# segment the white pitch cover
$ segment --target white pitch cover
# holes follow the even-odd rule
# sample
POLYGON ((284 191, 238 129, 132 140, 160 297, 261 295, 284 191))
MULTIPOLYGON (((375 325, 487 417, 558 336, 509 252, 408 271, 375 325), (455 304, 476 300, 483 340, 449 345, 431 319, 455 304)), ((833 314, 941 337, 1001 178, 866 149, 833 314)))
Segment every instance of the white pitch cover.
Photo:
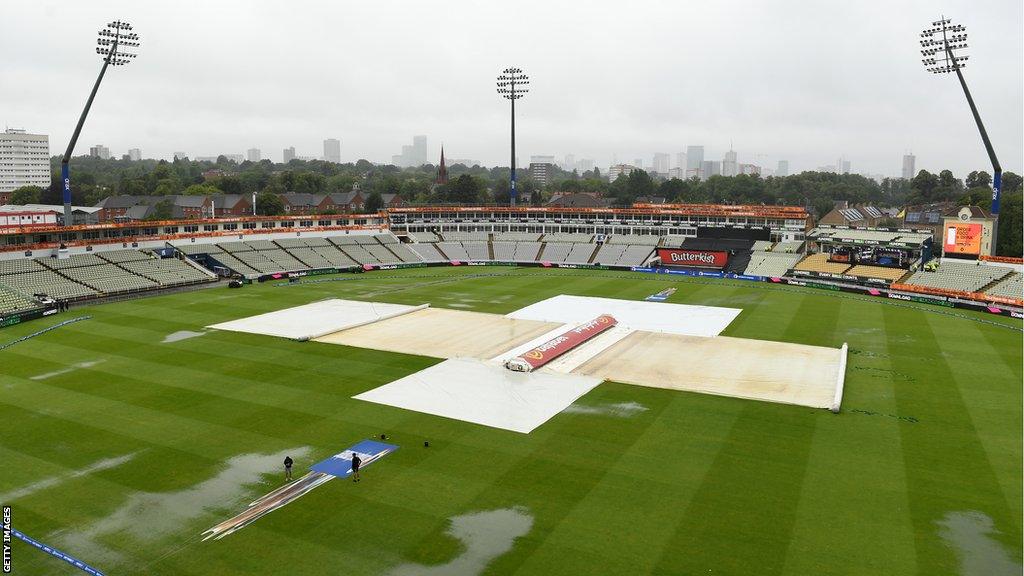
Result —
POLYGON ((299 340, 308 340, 346 329, 368 324, 425 308, 427 304, 417 306, 338 299, 331 299, 212 325, 208 328, 284 337, 299 340))
POLYGON ((601 382, 597 377, 551 373, 543 371, 528 373, 513 372, 495 364, 475 359, 457 358, 450 359, 408 376, 355 396, 353 398, 376 403, 522 433, 530 432, 566 408, 601 382))

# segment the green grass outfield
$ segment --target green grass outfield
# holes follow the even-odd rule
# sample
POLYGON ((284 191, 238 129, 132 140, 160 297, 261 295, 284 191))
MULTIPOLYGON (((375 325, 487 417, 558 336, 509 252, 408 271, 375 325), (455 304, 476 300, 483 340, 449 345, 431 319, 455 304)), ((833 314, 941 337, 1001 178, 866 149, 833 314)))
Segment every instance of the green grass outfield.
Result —
MULTIPOLYGON (((339 280, 290 286, 254 285, 238 290, 219 288, 88 307, 0 331, 0 344, 77 315, 93 317, 0 351, 0 495, 8 495, 15 527, 112 575, 385 574, 401 564, 443 565, 467 551, 464 543, 446 534, 450 518, 473 512, 520 507, 534 518, 530 531, 487 565, 485 574, 992 574, 1012 570, 1022 553, 1022 336, 1020 320, 801 288, 612 272, 479 267, 417 269, 331 277, 339 280), (354 400, 351 396, 436 363, 434 359, 215 330, 175 343, 160 343, 169 334, 333 296, 504 313, 559 293, 637 299, 676 286, 670 302, 743 308, 726 335, 838 347, 851 345, 842 413, 604 382, 577 403, 593 407, 633 401, 647 409, 630 415, 561 413, 528 436, 354 400), (367 469, 361 484, 335 480, 223 540, 200 542, 199 534, 283 482, 278 468, 247 483, 223 476, 230 458, 308 449, 297 470, 384 431, 402 448, 367 469), (120 466, 97 466, 97 462, 124 457, 120 466)), ((13 553, 15 575, 82 574, 16 540, 13 553)))

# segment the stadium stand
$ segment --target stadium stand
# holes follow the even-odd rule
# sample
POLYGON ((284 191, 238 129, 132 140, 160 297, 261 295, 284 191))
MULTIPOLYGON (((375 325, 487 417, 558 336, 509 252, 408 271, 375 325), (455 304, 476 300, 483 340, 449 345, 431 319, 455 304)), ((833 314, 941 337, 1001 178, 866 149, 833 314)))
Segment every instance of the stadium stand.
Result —
POLYGON ((541 233, 515 232, 499 232, 494 234, 494 240, 498 241, 521 242, 535 242, 539 241, 541 237, 541 233))
POLYGON ((646 245, 628 245, 624 252, 614 264, 620 266, 641 266, 646 263, 653 251, 654 244, 648 244, 646 245))
POLYGON ((383 245, 394 244, 398 244, 399 242, 398 238, 392 234, 389 233, 385 234, 378 234, 373 236, 373 238, 383 245))
POLYGON ((339 246, 356 245, 359 243, 355 236, 335 236, 328 239, 333 244, 339 246))
POLYGON ((687 236, 670 234, 662 237, 660 241, 659 246, 666 248, 680 248, 687 238, 687 236))
POLYGON ((403 262, 410 263, 416 263, 424 261, 406 245, 398 243, 389 243, 387 247, 403 262))
POLYGON ((1 276, 0 283, 5 285, 23 294, 45 294, 53 298, 62 299, 74 299, 99 295, 99 291, 74 281, 51 270, 45 270, 1 276))
POLYGON ((31 310, 39 307, 39 304, 34 300, 10 288, 0 284, 0 316, 13 313, 31 310))
POLYGON ((628 246, 623 244, 602 244, 593 259, 594 263, 605 264, 615 264, 622 256, 628 246))
POLYGON ((489 241, 489 233, 485 232, 450 231, 446 231, 441 234, 444 240, 449 242, 456 241, 460 242, 467 241, 489 241))
POLYGON ((516 245, 516 249, 514 255, 514 261, 519 262, 534 262, 538 261, 538 256, 542 245, 540 242, 530 241, 525 242, 518 242, 516 245))
POLYGON ((101 293, 112 294, 143 290, 158 287, 158 283, 143 277, 128 273, 124 269, 112 264, 104 264, 91 266, 83 266, 68 268, 62 271, 65 276, 79 283, 87 286, 101 293))
POLYGON ((631 235, 618 234, 607 237, 606 243, 619 244, 657 246, 661 237, 656 235, 641 235, 643 234, 631 235))
MULTIPOLYGON (((564 262, 572 247, 572 243, 560 241, 548 242, 544 244, 544 248, 540 256, 540 261, 553 262, 564 262)), ((494 253, 497 259, 497 248, 494 253)))
POLYGON ((510 262, 514 260, 515 256, 516 246, 514 242, 495 241, 491 244, 493 250, 494 260, 504 262, 510 262))
POLYGON ((834 274, 844 274, 850 267, 849 263, 828 262, 829 255, 825 253, 816 253, 808 256, 798 263, 794 268, 796 270, 834 274))
POLYGON ((351 244, 349 245, 338 246, 346 255, 361 265, 370 264, 381 264, 371 253, 367 251, 365 247, 357 244, 351 244))
POLYGON ((780 277, 784 275, 798 263, 802 255, 796 254, 783 254, 772 252, 767 252, 757 251, 752 253, 750 260, 743 274, 770 277, 780 277))
POLYGON ((42 271, 47 269, 35 259, 26 259, 0 260, 0 276, 25 272, 42 271))
POLYGON ((978 292, 990 284, 1009 276, 1012 271, 1004 267, 962 263, 943 259, 935 272, 921 270, 914 273, 905 283, 911 285, 966 292, 978 292))
POLYGON ((76 254, 63 259, 53 258, 48 259, 45 263, 46 266, 55 270, 61 270, 80 267, 107 264, 108 262, 99 257, 94 254, 76 254))
POLYGON ((584 233, 550 233, 543 236, 542 241, 550 243, 554 242, 565 243, 589 243, 593 240, 593 235, 584 233))
POLYGON ((578 243, 572 245, 572 247, 564 262, 568 264, 589 264, 597 249, 597 245, 588 243, 578 243))
POLYGON ((1020 299, 1024 298, 1024 282, 1022 282, 1024 275, 1018 272, 1011 272, 1010 275, 986 291, 987 294, 1000 297, 1020 299))
POLYGON ((854 266, 845 273, 852 276, 864 278, 885 280, 889 282, 895 282, 907 274, 907 270, 900 268, 886 267, 860 264, 854 266))
POLYGON ((773 242, 765 240, 756 240, 751 248, 754 251, 767 251, 772 250, 773 242))
POLYGON ((779 242, 772 247, 772 252, 783 253, 795 253, 799 252, 803 249, 804 241, 787 241, 785 242, 779 242))
POLYGON ((446 256, 445 260, 468 261, 471 259, 460 242, 453 242, 446 241, 442 242, 437 242, 436 247, 446 256))
POLYGON ((491 259, 490 257, 488 243, 481 241, 463 241, 462 246, 467 254, 470 261, 486 261, 491 259))
POLYGON ((449 260, 445 256, 438 251, 434 243, 416 243, 410 245, 409 248, 414 252, 425 262, 431 263, 436 262, 444 262, 449 260))
POLYGON ((378 244, 374 245, 366 244, 362 246, 366 251, 370 253, 377 263, 389 265, 401 263, 401 260, 385 246, 378 244))
POLYGON ((415 242, 419 243, 430 242, 435 242, 439 241, 439 237, 432 232, 417 232, 414 234, 409 234, 410 238, 415 242))
POLYGON ((98 256, 111 263, 121 263, 144 260, 152 258, 151 254, 138 250, 124 249, 122 250, 117 250, 101 252, 97 253, 98 256))

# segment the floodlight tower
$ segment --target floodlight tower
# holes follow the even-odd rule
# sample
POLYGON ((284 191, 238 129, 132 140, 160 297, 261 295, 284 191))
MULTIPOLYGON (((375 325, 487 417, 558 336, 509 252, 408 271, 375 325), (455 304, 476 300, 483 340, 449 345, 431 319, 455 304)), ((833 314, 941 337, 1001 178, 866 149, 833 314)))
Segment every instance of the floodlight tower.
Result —
POLYGON ((125 22, 118 20, 106 25, 104 29, 99 31, 96 50, 103 58, 103 64, 63 157, 61 165, 61 171, 64 211, 65 215, 64 225, 71 225, 72 221, 70 176, 69 175, 69 162, 88 113, 108 66, 120 66, 128 63, 137 56, 132 50, 139 47, 139 36, 131 31, 133 26, 125 22))
POLYGON ((956 73, 967 100, 993 168, 993 188, 991 204, 991 213, 994 220, 991 248, 994 254, 997 246, 998 220, 1000 207, 1001 181, 1002 170, 978 111, 961 71, 966 65, 968 55, 957 55, 957 51, 967 49, 967 37, 966 28, 961 24, 953 25, 950 20, 943 17, 938 21, 933 21, 932 27, 921 32, 922 62, 928 71, 935 74, 956 73))
POLYGON ((506 68, 497 78, 497 91, 502 97, 511 101, 511 156, 510 205, 515 207, 517 198, 516 183, 515 123, 515 101, 523 97, 528 92, 529 78, 519 68, 506 68))

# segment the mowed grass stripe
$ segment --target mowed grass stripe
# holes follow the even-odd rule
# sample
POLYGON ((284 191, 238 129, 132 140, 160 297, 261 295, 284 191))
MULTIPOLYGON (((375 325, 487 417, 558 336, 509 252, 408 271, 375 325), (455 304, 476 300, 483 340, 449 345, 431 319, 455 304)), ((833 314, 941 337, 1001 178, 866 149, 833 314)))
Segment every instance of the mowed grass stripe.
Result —
POLYGON ((818 410, 814 416, 817 420, 797 512, 797 519, 787 551, 783 573, 798 576, 810 574, 917 574, 916 559, 913 553, 914 529, 909 515, 907 487, 897 427, 915 425, 889 416, 898 412, 892 393, 891 361, 879 326, 882 322, 882 309, 864 303, 846 301, 841 308, 835 331, 835 340, 846 340, 850 345, 843 403, 839 415, 818 410))
MULTIPOLYGON (((675 531, 673 543, 661 558, 653 573, 663 574, 694 574, 712 572, 741 573, 744 566, 757 566, 761 574, 776 574, 781 572, 795 520, 795 512, 804 478, 816 422, 813 411, 805 408, 754 402, 745 402, 741 413, 675 531)), ((796 312, 787 323, 781 339, 789 340, 808 330, 816 330, 817 340, 829 340, 823 335, 833 329, 839 313, 838 307, 824 307, 813 299, 802 298, 796 312), (818 317, 819 322, 808 327, 799 323, 801 318, 818 317)))
MULTIPOLYGON (((919 425, 899 428, 908 487, 910 508, 915 530, 915 547, 919 569, 928 573, 959 573, 958 553, 939 536, 940 523, 948 514, 978 511, 990 517, 1004 534, 1019 534, 1018 528, 1009 526, 1006 501, 957 385, 951 377, 954 373, 941 353, 927 353, 941 351, 937 335, 933 332, 925 312, 887 307, 883 312, 887 330, 886 334, 890 355, 901 360, 901 369, 909 374, 911 380, 895 379, 893 387, 900 415, 913 415, 921 421, 919 425), (943 439, 936 445, 938 434, 943 439)), ((952 331, 940 330, 941 338, 955 338, 962 327, 950 321, 952 331)))

